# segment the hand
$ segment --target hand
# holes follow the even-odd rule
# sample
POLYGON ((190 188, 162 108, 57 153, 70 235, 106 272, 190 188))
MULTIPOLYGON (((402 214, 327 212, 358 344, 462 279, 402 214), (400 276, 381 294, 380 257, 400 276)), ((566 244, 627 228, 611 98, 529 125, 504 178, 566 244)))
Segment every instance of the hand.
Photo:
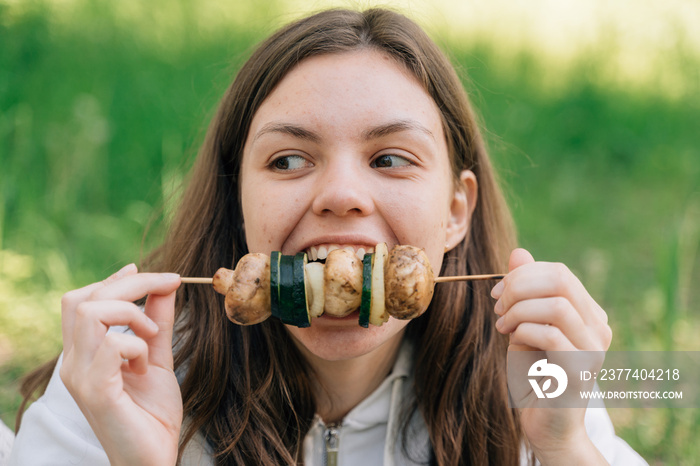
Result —
MULTIPOLYGON (((585 408, 537 408, 539 400, 526 382, 530 363, 545 357, 551 361, 563 357, 573 357, 578 353, 558 353, 577 351, 600 352, 601 357, 588 363, 594 365, 590 369, 597 371, 602 365, 605 351, 609 348, 612 336, 606 313, 592 298, 581 283, 568 268, 561 264, 538 262, 524 249, 516 249, 511 254, 508 274, 492 291, 492 296, 498 300, 494 309, 500 317, 496 325, 498 332, 510 335, 509 356, 519 351, 529 351, 533 352, 519 354, 518 361, 529 360, 513 370, 520 372, 518 380, 525 382, 522 386, 523 393, 518 393, 518 406, 528 406, 520 410, 522 427, 536 455, 543 464, 550 461, 570 460, 572 452, 584 451, 592 457, 591 465, 604 460, 590 442, 586 433, 584 423, 585 408)), ((579 390, 592 389, 591 385, 584 387, 576 377, 570 376, 568 389, 577 394, 579 390)))
POLYGON ((63 382, 87 419, 113 465, 174 465, 176 461, 180 428, 182 421, 182 402, 179 387, 173 370, 172 337, 175 291, 180 286, 180 277, 174 274, 139 274, 133 264, 124 268, 108 279, 67 293, 62 300, 62 328, 64 347, 63 363, 59 373, 63 382), (114 332, 107 334, 109 326, 128 325, 135 335, 114 332), (148 295, 144 313, 132 302, 148 295))

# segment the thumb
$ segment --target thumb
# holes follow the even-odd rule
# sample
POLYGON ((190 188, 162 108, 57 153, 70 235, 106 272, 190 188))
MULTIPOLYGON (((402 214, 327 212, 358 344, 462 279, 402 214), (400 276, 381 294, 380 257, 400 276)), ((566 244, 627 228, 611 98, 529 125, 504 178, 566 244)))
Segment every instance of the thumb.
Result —
POLYGON ((510 256, 509 263, 509 272, 513 271, 514 269, 526 264, 531 263, 535 261, 532 255, 526 250, 522 248, 517 248, 512 251, 510 256))
MULTIPOLYGON (((515 269, 526 264, 535 262, 533 256, 526 250, 522 248, 516 248, 511 253, 509 260, 509 273, 515 269)), ((499 299, 504 291, 505 287, 505 279, 498 282, 491 291, 491 296, 495 299, 499 299)))
POLYGON ((169 369, 173 369, 173 362, 172 343, 174 319, 174 312, 176 292, 174 291, 166 295, 158 295, 152 294, 148 296, 145 307, 145 313, 158 325, 159 329, 158 334, 147 341, 149 348, 149 363, 169 369))

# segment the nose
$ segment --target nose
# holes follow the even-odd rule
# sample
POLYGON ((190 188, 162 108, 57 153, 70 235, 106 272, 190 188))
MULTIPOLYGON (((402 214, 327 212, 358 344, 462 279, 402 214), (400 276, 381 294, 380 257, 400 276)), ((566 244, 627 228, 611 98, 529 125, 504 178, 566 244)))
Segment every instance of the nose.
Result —
POLYGON ((340 217, 351 215, 364 216, 371 214, 374 209, 374 205, 368 173, 364 172, 360 166, 356 166, 352 163, 330 163, 323 172, 318 182, 312 207, 313 212, 318 215, 324 215, 333 214, 340 217))

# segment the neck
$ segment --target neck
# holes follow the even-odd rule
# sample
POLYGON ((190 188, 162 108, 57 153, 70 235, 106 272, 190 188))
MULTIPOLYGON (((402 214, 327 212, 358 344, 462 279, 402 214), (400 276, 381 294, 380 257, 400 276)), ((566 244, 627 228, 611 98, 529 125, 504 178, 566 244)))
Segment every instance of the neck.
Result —
POLYGON ((398 354, 402 339, 401 334, 385 343, 381 346, 364 355, 346 360, 330 361, 319 358, 302 348, 303 353, 316 376, 314 390, 317 402, 317 413, 326 424, 339 423, 347 414, 351 410, 367 397, 378 387, 391 371, 398 354))

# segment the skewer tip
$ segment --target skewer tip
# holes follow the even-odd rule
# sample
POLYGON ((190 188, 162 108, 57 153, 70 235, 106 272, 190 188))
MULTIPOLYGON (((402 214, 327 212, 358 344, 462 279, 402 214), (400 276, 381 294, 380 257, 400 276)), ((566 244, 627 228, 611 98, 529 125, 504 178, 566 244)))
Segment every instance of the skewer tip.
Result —
POLYGON ((199 277, 181 277, 181 283, 196 284, 212 284, 213 282, 213 278, 199 277))

